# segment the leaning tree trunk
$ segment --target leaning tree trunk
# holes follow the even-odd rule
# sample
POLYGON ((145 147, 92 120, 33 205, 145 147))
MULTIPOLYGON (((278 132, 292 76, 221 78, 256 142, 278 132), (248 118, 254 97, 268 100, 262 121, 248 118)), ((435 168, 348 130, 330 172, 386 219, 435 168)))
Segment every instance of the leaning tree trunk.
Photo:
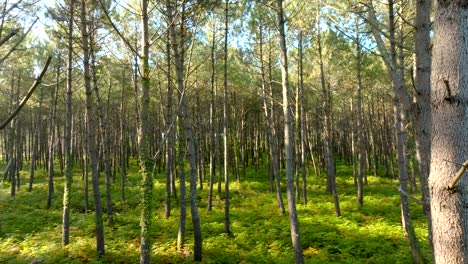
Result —
POLYGON ((467 110, 468 90, 468 44, 468 6, 465 1, 453 0, 451 1, 436 1, 434 26, 435 30, 433 49, 431 81, 432 85, 430 94, 432 119, 431 136, 431 157, 429 182, 432 226, 435 263, 468 263, 468 211, 466 206, 468 199, 468 194, 466 188, 467 181, 465 176, 457 183, 454 179, 460 167, 466 168, 468 153, 468 114, 467 110))
MULTIPOLYGON (((176 83, 181 94, 180 105, 178 111, 178 115, 182 123, 186 141, 188 146, 188 151, 187 155, 189 160, 190 170, 190 206, 192 221, 194 231, 194 261, 202 261, 202 238, 200 218, 198 213, 197 200, 197 167, 195 146, 193 128, 188 110, 186 95, 186 87, 184 81, 184 50, 183 43, 178 42, 176 31, 176 27, 174 23, 173 8, 169 0, 167 0, 167 9, 170 25, 169 29, 170 33, 170 38, 176 69, 176 83)), ((184 39, 185 35, 184 33, 185 15, 185 4, 183 4, 180 20, 180 39, 184 39)))
POLYGON ((287 184, 288 210, 289 213, 290 229, 296 264, 304 263, 304 258, 301 245, 298 218, 296 208, 294 190, 294 161, 293 157, 294 153, 294 145, 291 108, 290 103, 290 92, 288 74, 287 51, 285 29, 285 23, 283 11, 283 0, 277 0, 277 19, 279 31, 279 38, 281 50, 282 87, 283 95, 284 132, 285 156, 287 184))
POLYGON ((392 81, 393 91, 394 124, 397 147, 397 151, 400 186, 400 191, 402 218, 402 223, 405 234, 409 241, 414 263, 422 263, 424 261, 414 229, 411 223, 411 219, 408 202, 406 195, 407 185, 407 162, 406 157, 407 131, 407 123, 408 121, 407 114, 410 110, 411 104, 408 93, 405 86, 404 78, 403 61, 397 62, 397 54, 396 50, 397 44, 395 37, 395 31, 396 27, 394 11, 394 0, 388 0, 388 15, 389 21, 388 34, 390 38, 390 50, 387 49, 378 28, 377 20, 374 8, 370 5, 368 20, 371 25, 371 29, 379 50, 386 65, 387 69, 392 81))

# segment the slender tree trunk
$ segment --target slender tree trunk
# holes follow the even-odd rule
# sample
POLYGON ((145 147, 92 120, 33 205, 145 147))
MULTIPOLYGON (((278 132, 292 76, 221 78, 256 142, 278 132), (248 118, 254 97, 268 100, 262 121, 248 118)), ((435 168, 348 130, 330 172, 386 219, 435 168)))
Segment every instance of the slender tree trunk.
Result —
POLYGON ((319 63, 320 67, 320 75, 322 91, 324 99, 324 114, 323 118, 324 134, 324 139, 326 160, 327 176, 327 191, 331 192, 334 198, 335 212, 336 216, 341 216, 341 212, 340 208, 338 195, 336 187, 336 182, 335 165, 333 147, 332 114, 330 86, 327 90, 322 54, 322 44, 320 28, 320 9, 317 21, 317 25, 318 31, 317 35, 318 41, 319 63))
POLYGON ((307 203, 307 184, 306 177, 307 173, 306 168, 306 158, 305 135, 305 122, 304 99, 304 91, 303 68, 303 34, 300 30, 299 43, 299 94, 298 92, 299 98, 299 105, 300 103, 299 112, 300 116, 299 117, 299 121, 300 159, 300 165, 302 181, 302 190, 303 204, 306 205, 307 203))
POLYGON ((215 23, 213 22, 212 38, 211 51, 211 70, 210 85, 211 89, 210 94, 211 99, 210 100, 210 118, 209 122, 210 136, 209 134, 210 140, 209 147, 210 165, 209 169, 210 171, 209 182, 208 205, 208 211, 211 211, 212 209, 213 191, 214 179, 216 172, 216 167, 215 150, 216 146, 215 139, 216 141, 215 134, 215 118, 214 114, 215 102, 215 86, 216 82, 215 78, 216 70, 215 54, 216 46, 216 32, 215 23))
POLYGON ((430 165, 431 141, 431 134, 430 136, 431 124, 430 97, 431 77, 431 40, 430 36, 431 26, 431 0, 425 0, 421 1, 416 1, 415 33, 416 75, 415 79, 417 92, 415 98, 416 103, 415 108, 415 140, 416 158, 418 162, 418 168, 420 176, 420 181, 423 201, 424 201, 423 209, 428 222, 428 237, 430 248, 433 249, 432 234, 432 227, 430 205, 430 193, 428 181, 430 165))
POLYGON ((61 57, 57 58, 56 79, 57 84, 56 84, 51 104, 50 123, 50 129, 49 131, 50 135, 49 148, 48 171, 48 188, 47 205, 47 209, 51 208, 53 194, 54 192, 54 160, 55 154, 54 156, 55 144, 55 132, 56 112, 58 93, 59 85, 60 67, 60 63, 61 57))
POLYGON ((363 133, 364 127, 363 128, 362 94, 362 77, 361 72, 362 66, 361 53, 361 49, 360 36, 358 32, 356 35, 356 60, 357 66, 356 70, 357 78, 357 85, 356 108, 356 124, 358 156, 358 173, 357 171, 358 203, 361 208, 363 206, 364 190, 364 186, 363 182, 364 174, 366 173, 365 168, 365 141, 363 133))
POLYGON ((98 159, 98 154, 96 136, 95 110, 93 106, 94 102, 92 95, 93 94, 91 82, 90 63, 90 56, 89 52, 90 50, 89 37, 90 39, 88 24, 88 15, 87 4, 85 0, 81 0, 81 28, 83 51, 84 58, 83 60, 86 97, 86 116, 88 121, 87 132, 87 139, 89 156, 90 156, 92 176, 92 184, 95 212, 96 236, 96 247, 98 258, 105 254, 103 225, 102 216, 102 210, 100 197, 99 182, 98 159))
MULTIPOLYGON (((166 142, 166 178, 165 201, 165 217, 168 218, 170 217, 171 207, 171 181, 174 176, 173 173, 173 149, 172 134, 173 129, 169 129, 166 142)), ((171 57, 170 34, 167 32, 166 57, 167 55, 167 91, 166 114, 166 127, 169 128, 172 124, 173 120, 172 113, 172 102, 173 92, 171 72, 171 57)))
POLYGON ((143 184, 142 209, 140 225, 141 229, 140 260, 141 264, 150 264, 151 246, 151 231, 153 210, 152 206, 153 194, 153 176, 150 170, 153 166, 150 154, 150 133, 148 113, 149 109, 150 70, 149 63, 149 46, 148 7, 148 0, 140 0, 141 16, 141 28, 142 32, 141 47, 141 84, 142 82, 141 108, 139 117, 140 125, 138 131, 139 159, 141 174, 142 172, 143 184))
POLYGON ((290 225, 291 235, 295 258, 295 263, 297 264, 304 263, 304 258, 301 245, 298 218, 296 208, 294 193, 294 162, 293 158, 294 152, 294 144, 292 126, 292 116, 290 102, 288 72, 287 51, 285 29, 285 23, 283 11, 283 0, 277 0, 277 16, 279 32, 279 38, 281 50, 281 58, 283 101, 284 127, 284 134, 285 153, 287 185, 288 207, 290 225))
POLYGON ((73 164, 71 153, 72 145, 72 96, 73 92, 72 87, 73 51, 73 33, 74 11, 75 0, 71 0, 68 5, 69 11, 67 39, 68 44, 67 65, 67 83, 66 106, 66 112, 65 139, 65 178, 63 198, 62 234, 62 245, 65 246, 69 244, 70 213, 71 191, 73 176, 72 174, 73 164))
POLYGON ((225 195, 225 201, 224 208, 225 212, 224 223, 224 232, 229 235, 231 234, 230 227, 230 220, 229 216, 230 204, 229 181, 229 158, 228 131, 229 113, 227 83, 227 78, 228 46, 228 28, 229 8, 229 0, 225 0, 225 24, 224 47, 224 80, 223 85, 224 89, 223 92, 223 132, 224 154, 224 173, 225 195))
POLYGON ((282 196, 280 178, 280 151, 279 138, 277 130, 276 122, 275 117, 276 116, 274 99, 273 86, 272 63, 272 54, 271 45, 269 45, 268 60, 269 89, 270 105, 270 111, 269 115, 271 122, 271 137, 272 141, 270 147, 272 148, 271 152, 272 156, 272 166, 273 174, 275 179, 276 193, 278 205, 282 214, 286 213, 282 196))
MULTIPOLYGON (((196 154, 193 130, 191 119, 189 115, 186 96, 186 89, 184 81, 184 48, 182 43, 177 42, 176 33, 176 28, 174 23, 174 19, 172 6, 169 0, 167 0, 167 9, 170 25, 171 44, 176 68, 176 76, 178 88, 181 94, 180 106, 177 112, 183 126, 186 141, 188 145, 188 156, 190 167, 190 205, 194 235, 194 261, 202 261, 202 238, 200 218, 198 214, 197 199, 197 171, 196 154)), ((182 7, 180 22, 180 39, 184 39, 185 9, 185 3, 182 7)))
POLYGON ((125 96, 125 69, 122 72, 122 83, 120 101, 120 141, 119 149, 120 153, 120 169, 121 177, 120 194, 122 203, 125 203, 126 199, 126 192, 125 192, 127 173, 127 146, 126 123, 126 113, 125 100, 124 102, 125 96))
POLYGON ((431 90, 430 94, 432 119, 431 136, 431 157, 429 182, 432 226, 435 263, 468 263, 468 229, 467 208, 468 194, 466 190, 467 179, 465 175, 458 183, 454 179, 461 166, 465 168, 468 155, 468 133, 467 110, 468 87, 468 75, 466 71, 468 67, 468 28, 464 25, 468 25, 468 7, 465 1, 453 0, 451 1, 435 1, 435 8, 434 25, 435 31, 432 57, 431 90))
POLYGON ((185 141, 182 121, 183 120, 179 119, 179 123, 178 127, 179 133, 178 153, 179 151, 178 160, 179 171, 180 197, 180 211, 178 228, 177 245, 177 250, 182 250, 185 246, 186 221, 186 214, 187 209, 186 200, 186 176, 184 160, 186 155, 185 150, 185 141))
POLYGON ((410 110, 411 104, 408 93, 404 84, 403 61, 397 62, 397 53, 396 48, 397 46, 395 30, 396 28, 394 12, 394 0, 388 0, 388 10, 389 26, 388 28, 390 40, 390 50, 388 51, 377 27, 376 22, 377 21, 375 11, 370 5, 368 20, 371 24, 372 33, 377 43, 377 46, 383 58, 392 81, 393 91, 394 124, 396 136, 396 141, 400 186, 402 192, 400 192, 403 229, 409 241, 414 263, 420 263, 424 262, 417 238, 416 238, 413 227, 411 223, 411 218, 407 198, 403 192, 407 192, 407 160, 406 156, 407 140, 407 123, 408 121, 407 114, 410 110))
POLYGON ((43 97, 44 93, 42 89, 39 96, 39 105, 38 109, 36 113, 33 139, 32 148, 32 152, 30 172, 29 186, 28 191, 31 192, 33 187, 33 185, 35 178, 35 172, 38 158, 39 138, 41 122, 40 123, 42 113, 43 97))

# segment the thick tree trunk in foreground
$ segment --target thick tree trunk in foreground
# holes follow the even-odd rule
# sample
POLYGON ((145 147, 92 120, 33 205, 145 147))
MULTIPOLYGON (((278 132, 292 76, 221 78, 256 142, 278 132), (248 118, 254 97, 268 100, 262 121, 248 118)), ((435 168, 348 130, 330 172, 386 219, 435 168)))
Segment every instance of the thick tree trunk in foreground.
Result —
POLYGON ((292 116, 290 102, 290 93, 288 74, 287 51, 285 29, 285 23, 283 11, 283 0, 277 0, 277 16, 279 32, 279 38, 281 49, 282 88, 283 92, 283 103, 284 125, 284 134, 285 154, 287 185, 288 208, 290 225, 290 229, 296 264, 304 263, 304 258, 300 238, 299 226, 294 193, 294 162, 293 158, 294 152, 294 144, 292 124, 292 116))
POLYGON ((447 187, 453 183, 456 174, 468 156, 468 115, 467 111, 468 89, 468 41, 468 6, 465 1, 458 0, 446 1, 438 0, 435 7, 436 11, 434 23, 435 29, 431 80, 432 84, 430 97, 432 110, 431 155, 429 186, 431 197, 431 208, 434 254, 436 263, 468 263, 468 213, 466 205, 468 198, 466 187, 467 182, 466 175, 456 184, 454 190, 447 187))

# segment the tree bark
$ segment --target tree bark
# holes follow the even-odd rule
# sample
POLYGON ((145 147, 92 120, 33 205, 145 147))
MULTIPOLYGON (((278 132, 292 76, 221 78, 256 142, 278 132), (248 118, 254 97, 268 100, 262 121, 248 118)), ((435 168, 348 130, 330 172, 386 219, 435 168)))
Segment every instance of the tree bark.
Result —
POLYGON ((141 264, 150 264, 151 246, 151 231, 152 219, 153 182, 153 176, 151 172, 151 169, 153 165, 150 154, 150 132, 148 115, 150 98, 149 97, 150 82, 149 53, 149 45, 148 6, 148 0, 141 0, 140 2, 141 14, 141 28, 142 32, 141 47, 141 86, 142 90, 141 101, 141 106, 139 118, 138 140, 140 169, 142 174, 143 183, 142 208, 141 219, 140 223, 141 229, 140 260, 141 264))
POLYGON ((227 78, 228 46, 228 36, 229 0, 225 0, 225 23, 224 46, 224 62, 223 91, 223 133, 224 155, 224 175, 225 195, 224 212, 225 210, 224 221, 224 232, 229 235, 231 234, 230 227, 230 220, 229 216, 230 204, 229 181, 229 157, 228 132, 229 112, 227 84, 227 78))
MULTIPOLYGON (((177 41, 176 29, 174 21, 173 8, 169 0, 167 0, 167 11, 171 27, 169 29, 171 37, 170 37, 176 69, 176 77, 178 88, 181 94, 180 105, 178 111, 178 115, 181 120, 188 148, 188 156, 190 167, 190 207, 193 227, 194 229, 194 261, 202 261, 202 238, 200 218, 199 217, 197 203, 197 171, 196 154, 193 129, 190 116, 188 110, 186 95, 186 89, 184 81, 184 49, 183 44, 177 41)), ((180 23, 180 39, 184 39, 185 9, 185 4, 183 4, 181 14, 180 23)))
POLYGON ((430 96, 432 120, 431 133, 431 157, 429 182, 432 226, 435 263, 468 263, 468 221, 467 217, 468 213, 466 205, 468 198, 466 190, 467 179, 463 177, 453 190, 447 187, 453 183, 455 175, 468 156, 468 143, 466 139, 468 135, 468 113, 466 112, 468 95, 468 76, 466 72, 468 65, 468 28, 464 25, 468 25, 468 7, 465 1, 453 0, 451 1, 435 1, 435 14, 434 25, 435 31, 432 57, 431 90, 430 96))
POLYGON ((102 210, 100 197, 99 182, 98 159, 98 155, 96 137, 96 128, 94 102, 91 82, 90 63, 90 48, 89 39, 90 37, 88 21, 88 13, 86 0, 81 0, 81 29, 83 52, 83 57, 84 77, 86 93, 86 115, 88 123, 87 132, 87 139, 88 151, 91 163, 92 181, 93 196, 94 200, 95 212, 96 236, 96 247, 98 258, 105 254, 103 225, 102 216, 102 210))
POLYGON ((295 261, 296 264, 304 263, 304 258, 301 245, 298 219, 294 193, 294 162, 293 158, 294 152, 294 144, 292 124, 292 117, 290 101, 290 93, 288 71, 287 51, 285 29, 285 20, 283 10, 283 0, 277 0, 277 20, 279 31, 279 39, 281 50, 282 89, 283 93, 284 134, 285 156, 287 184, 288 207, 290 227, 292 242, 294 251, 295 261))
POLYGON ((416 85, 415 102, 415 140, 416 158, 418 162, 418 168, 420 176, 420 181, 422 193, 422 198, 424 202, 423 208, 428 224, 428 237, 430 248, 433 249, 432 234, 432 227, 430 205, 430 192, 428 184, 429 171, 430 167, 431 139, 430 133, 431 127, 430 93, 431 85, 431 40, 430 36, 431 26, 431 0, 423 0, 421 1, 416 1, 415 34, 416 73, 415 80, 416 85))
POLYGON ((65 136, 64 140, 65 146, 65 178, 63 198, 62 232, 62 245, 65 246, 69 244, 70 213, 71 191, 72 182, 73 178, 72 174, 73 164, 71 153, 72 147, 72 98, 73 92, 72 88, 73 82, 72 78, 73 60, 73 33, 74 11, 75 0, 71 0, 68 5, 69 9, 67 42, 68 46, 67 59, 67 83, 66 106, 66 115, 65 136))

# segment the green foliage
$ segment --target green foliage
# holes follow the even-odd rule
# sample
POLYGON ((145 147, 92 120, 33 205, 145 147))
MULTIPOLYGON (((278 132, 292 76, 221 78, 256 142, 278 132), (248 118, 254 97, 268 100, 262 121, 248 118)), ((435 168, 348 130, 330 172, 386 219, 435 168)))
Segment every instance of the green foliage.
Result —
MULTIPOLYGON (((72 206, 70 236, 70 245, 62 249, 61 242, 61 213, 63 178, 56 176, 56 190, 51 211, 46 209, 46 172, 38 170, 34 190, 30 193, 23 189, 12 199, 5 183, 0 190, 1 231, 0 235, 0 263, 138 263, 140 237, 139 214, 140 195, 139 190, 141 177, 133 161, 129 174, 127 194, 128 200, 124 203, 118 201, 119 191, 118 180, 112 187, 112 193, 115 216, 113 226, 105 226, 106 256, 101 259, 95 259, 95 229, 93 212, 85 214, 83 208, 83 182, 80 174, 76 170, 72 192, 72 206)), ((309 205, 297 205, 300 222, 301 237, 306 263, 411 263, 411 256, 408 243, 405 239, 400 223, 399 199, 396 181, 368 176, 369 183, 365 188, 364 208, 359 209, 349 166, 337 165, 339 191, 343 216, 338 218, 334 214, 332 196, 325 192, 323 177, 312 175, 308 177, 309 205)), ((206 210, 207 190, 200 191, 200 213, 203 235, 203 263, 291 263, 293 256, 287 215, 282 215, 277 208, 275 194, 269 192, 268 171, 266 165, 256 173, 251 167, 240 183, 232 182, 231 219, 232 236, 225 236, 223 225, 224 216, 222 195, 215 195, 211 213, 206 210)), ((177 230, 179 213, 176 208, 169 219, 164 219, 164 175, 155 175, 155 211, 151 233, 153 239, 152 258, 154 263, 192 263, 193 238, 191 225, 187 224, 187 244, 181 252, 176 249, 177 230)), ((417 234, 422 243, 426 258, 430 259, 424 217, 419 206, 413 204, 412 209, 417 234)))

